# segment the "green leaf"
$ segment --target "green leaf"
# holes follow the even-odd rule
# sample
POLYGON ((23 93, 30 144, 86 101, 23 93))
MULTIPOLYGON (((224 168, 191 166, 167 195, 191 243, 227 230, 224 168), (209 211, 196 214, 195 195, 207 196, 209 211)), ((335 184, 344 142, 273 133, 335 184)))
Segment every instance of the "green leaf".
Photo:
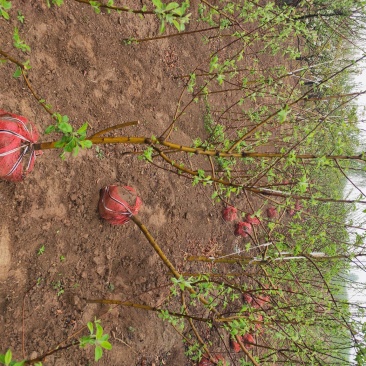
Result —
POLYGON ((177 29, 179 32, 181 28, 180 24, 177 20, 173 19, 172 22, 173 24, 177 29))
POLYGON ((96 324, 96 339, 98 340, 102 337, 103 333, 103 329, 101 325, 100 324, 96 324))
POLYGON ((77 131, 77 133, 81 134, 85 133, 88 127, 88 123, 86 121, 77 131))
POLYGON ((80 146, 83 148, 91 148, 93 144, 91 140, 86 140, 84 141, 79 141, 80 146))
POLYGON ((99 339, 100 343, 108 340, 109 339, 109 335, 107 334, 103 334, 103 336, 99 339))
POLYGON ((64 147, 64 151, 69 152, 73 152, 73 151, 76 146, 76 142, 74 138, 72 138, 64 147))
POLYGON ((24 69, 26 70, 30 70, 31 68, 30 62, 28 59, 27 61, 23 63, 24 69))
POLYGON ((1 9, 0 9, 2 17, 7 20, 9 20, 9 15, 5 10, 1 9))
POLYGON ((172 2, 168 4, 167 5, 165 9, 166 12, 170 11, 179 7, 179 4, 175 2, 172 2))
POLYGON ((69 119, 67 115, 63 115, 65 116, 62 116, 61 121, 66 123, 69 122, 69 119))
POLYGON ((8 349, 5 355, 5 365, 9 365, 12 359, 12 353, 10 349, 8 349))
POLYGON ((76 145, 73 149, 72 151, 73 155, 73 156, 77 156, 78 154, 80 149, 78 145, 76 145))
POLYGON ((184 15, 185 9, 181 7, 177 9, 174 9, 172 12, 172 13, 181 17, 182 16, 184 15))
POLYGON ((278 112, 279 122, 282 123, 286 120, 288 113, 289 115, 290 110, 287 105, 282 109, 282 110, 278 112))
POLYGON ((45 130, 45 134, 48 134, 54 132, 56 128, 56 126, 52 125, 48 126, 45 130))
POLYGON ((105 342, 101 342, 100 345, 101 347, 105 349, 110 350, 112 349, 112 345, 107 341, 103 341, 105 342))
POLYGON ((100 6, 102 4, 97 1, 89 1, 90 4, 93 8, 96 14, 99 14, 101 12, 100 7, 100 6))
POLYGON ((94 333, 94 327, 92 322, 88 322, 87 325, 88 328, 91 335, 94 333))
POLYGON ((14 78, 18 78, 22 75, 22 71, 20 67, 18 66, 17 66, 16 70, 13 75, 14 78))
POLYGON ((100 346, 96 346, 95 349, 95 361, 99 361, 103 354, 103 350, 100 346))
POLYGON ((97 341, 93 338, 91 337, 95 337, 92 335, 88 335, 90 336, 84 336, 79 339, 80 343, 80 348, 84 348, 88 345, 94 345, 96 342, 97 341))
POLYGON ((165 30, 165 21, 163 20, 161 20, 161 25, 159 31, 161 33, 163 33, 165 30))
POLYGON ((60 123, 62 122, 62 118, 61 114, 60 114, 56 112, 56 113, 53 114, 53 118, 54 116, 57 120, 59 124, 60 123))
POLYGON ((65 142, 61 140, 58 141, 54 143, 56 144, 54 146, 57 148, 63 148, 61 147, 65 146, 65 142))
POLYGON ((162 9, 163 4, 161 0, 152 0, 152 2, 155 7, 160 9, 161 7, 162 9))
POLYGON ((66 133, 71 133, 73 129, 72 130, 72 126, 68 123, 66 122, 62 122, 58 124, 58 128, 61 132, 66 133))

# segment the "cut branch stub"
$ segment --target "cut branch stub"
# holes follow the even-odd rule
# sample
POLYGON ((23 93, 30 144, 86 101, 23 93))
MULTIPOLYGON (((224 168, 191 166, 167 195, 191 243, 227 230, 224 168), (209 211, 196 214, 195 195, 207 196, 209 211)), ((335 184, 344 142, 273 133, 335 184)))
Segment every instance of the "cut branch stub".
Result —
POLYGON ((100 216, 111 224, 114 225, 121 225, 127 223, 132 215, 136 215, 141 207, 142 201, 133 188, 128 186, 120 186, 112 185, 104 187, 100 190, 99 209, 100 216))
POLYGON ((36 156, 42 152, 36 152, 33 145, 37 140, 39 135, 34 125, 24 117, 9 113, 0 109, 0 178, 9 181, 22 181, 29 172, 33 169, 36 156))

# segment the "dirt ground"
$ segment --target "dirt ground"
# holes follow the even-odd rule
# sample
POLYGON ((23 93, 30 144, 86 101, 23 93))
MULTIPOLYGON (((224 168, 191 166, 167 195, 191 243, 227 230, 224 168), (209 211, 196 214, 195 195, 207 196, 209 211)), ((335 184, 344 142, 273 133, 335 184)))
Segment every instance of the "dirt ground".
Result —
MULTIPOLYGON (((221 219, 221 206, 213 206, 208 193, 199 187, 193 189, 190 182, 149 165, 123 152, 134 150, 131 146, 104 146, 98 155, 94 148, 62 162, 57 151, 47 151, 37 159, 34 171, 21 183, 0 182, 1 211, 0 219, 0 322, 2 329, 0 351, 12 348, 15 359, 33 358, 54 347, 95 318, 101 318, 105 331, 110 334, 113 349, 105 353, 99 364, 111 366, 136 365, 193 365, 185 356, 181 337, 167 323, 163 323, 154 313, 120 307, 106 313, 107 307, 86 303, 84 299, 109 298, 159 305, 168 294, 169 274, 134 223, 115 228, 99 219, 97 208, 100 187, 111 184, 131 185, 136 188, 144 203, 139 215, 178 269, 189 271, 189 265, 182 263, 185 253, 198 254, 217 250, 215 242, 226 252, 232 252, 237 243, 231 225, 226 225, 221 219)), ((131 135, 151 136, 162 133, 174 116, 182 85, 174 76, 189 72, 202 61, 200 57, 208 52, 199 35, 161 40, 137 45, 124 45, 122 38, 158 35, 159 25, 155 17, 147 16, 143 19, 130 14, 95 14, 89 6, 68 1, 60 8, 48 9, 42 0, 13 1, 12 20, 0 19, 1 47, 23 59, 28 56, 14 50, 11 37, 14 26, 18 26, 21 37, 30 45, 31 81, 38 94, 52 105, 53 109, 69 116, 74 125, 79 126, 86 120, 90 123, 92 133, 121 122, 139 120, 140 124, 123 131, 131 135), (16 19, 16 12, 20 8, 26 20, 22 26, 16 19)), ((26 88, 22 80, 11 78, 15 66, 7 64, 0 67, 0 109, 23 115, 34 122, 42 132, 52 121, 26 88)), ((173 140, 191 144, 191 136, 204 135, 202 114, 198 107, 192 107, 174 133, 173 140)), ((46 365, 87 365, 94 364, 92 351, 72 349, 49 356, 46 365)), ((190 23, 188 31, 198 27, 197 23, 190 23)))
MULTIPOLYGON (((0 339, 0 353, 11 347, 15 359, 38 357, 81 330, 90 320, 101 319, 105 331, 110 334, 113 349, 106 352, 98 364, 112 366, 161 366, 191 366, 196 364, 185 356, 185 347, 179 334, 154 313, 125 307, 115 307, 110 311, 108 306, 87 303, 86 299, 113 299, 157 306, 161 305, 169 295, 170 274, 139 229, 131 222, 123 226, 112 226, 101 220, 97 210, 100 188, 113 184, 134 186, 143 201, 140 217, 179 271, 190 272, 198 268, 183 260, 186 255, 225 255, 245 248, 245 241, 234 236, 234 225, 221 219, 222 204, 213 205, 210 191, 200 186, 193 187, 190 181, 137 159, 138 147, 130 145, 109 145, 80 152, 78 156, 62 161, 58 151, 46 151, 38 158, 33 172, 21 183, 0 182, 0 195, 2 206, 0 213, 0 321, 3 335, 0 339)), ((181 75, 189 74, 228 39, 215 39, 206 44, 199 34, 128 45, 122 40, 130 37, 141 38, 159 35, 159 23, 154 16, 146 15, 143 19, 133 14, 105 13, 95 14, 91 7, 69 0, 62 7, 48 9, 44 1, 34 0, 13 0, 12 19, 8 22, 0 18, 1 49, 23 60, 29 58, 32 69, 28 77, 38 95, 52 105, 53 110, 68 116, 75 127, 88 121, 92 133, 119 123, 138 120, 140 125, 127 127, 122 133, 132 136, 160 136, 174 119, 183 86, 181 75), (29 56, 14 50, 11 31, 18 26, 20 35, 31 47, 29 56), (15 17, 20 8, 26 22, 22 25, 15 17)), ((0 109, 25 116, 36 124, 41 133, 53 121, 31 94, 22 79, 13 79, 14 65, 8 63, 0 67, 0 109)), ((205 138, 204 105, 192 103, 174 129, 170 140, 191 146, 193 137, 205 138)), ((92 351, 70 349, 48 357, 46 365, 88 365, 94 363, 92 351)), ((260 65, 264 69, 275 61, 264 54, 260 65)), ((217 94, 215 104, 224 109, 228 102, 217 94)), ((192 21, 186 30, 202 29, 203 24, 192 21)), ((245 198, 237 197, 229 202, 235 205, 241 200, 241 208, 245 209, 245 198)), ((136 6, 136 1, 126 1, 126 5, 136 6)), ((250 56, 244 55, 244 62, 251 63, 250 56)), ((50 136, 42 136, 41 141, 50 140, 50 136)), ((218 347, 227 352, 222 341, 218 347)), ((249 49, 248 54, 255 54, 257 50, 249 49)), ((253 212, 253 207, 247 207, 247 212, 253 212)), ((174 29, 168 28, 168 33, 175 33, 174 29)), ((215 35, 212 30, 206 36, 215 35)))

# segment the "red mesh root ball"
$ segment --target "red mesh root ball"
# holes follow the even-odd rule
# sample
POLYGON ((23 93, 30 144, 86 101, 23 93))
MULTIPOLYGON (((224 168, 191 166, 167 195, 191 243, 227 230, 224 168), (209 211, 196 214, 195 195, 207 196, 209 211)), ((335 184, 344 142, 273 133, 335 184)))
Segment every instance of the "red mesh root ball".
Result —
POLYGON ((271 219, 273 218, 277 218, 278 217, 278 213, 276 209, 273 207, 269 207, 266 212, 267 213, 267 217, 271 219))
POLYGON ((263 317, 261 314, 259 314, 256 319, 258 322, 262 322, 260 323, 256 323, 255 326, 255 330, 259 331, 260 332, 262 331, 262 327, 263 317))
POLYGON ((121 225, 127 223, 132 215, 137 214, 142 204, 141 198, 137 196, 136 191, 132 187, 111 185, 105 187, 100 190, 99 209, 100 216, 111 224, 114 225, 121 225))
POLYGON ((227 206, 227 207, 223 209, 222 214, 222 216, 225 221, 233 221, 237 219, 237 210, 235 207, 231 206, 227 206))
POLYGON ((236 353, 238 353, 242 350, 241 349, 240 345, 235 338, 230 338, 230 346, 232 350, 236 353))
POLYGON ((258 308, 256 309, 261 309, 269 306, 271 301, 269 296, 267 295, 268 296, 261 295, 259 295, 253 298, 253 307, 258 308))
POLYGON ((0 109, 0 179, 11 181, 22 181, 29 172, 33 169, 36 156, 40 154, 41 152, 36 153, 32 145, 38 140, 39 135, 34 125, 24 117, 9 113, 0 109))
POLYGON ((234 233, 237 236, 248 237, 253 231, 252 226, 250 223, 246 222, 240 222, 238 223, 237 224, 234 233))
POLYGON ((248 348, 252 348, 255 343, 254 337, 250 334, 249 333, 242 336, 242 341, 245 347, 248 348))
POLYGON ((253 300, 253 298, 250 294, 246 293, 243 293, 242 298, 242 299, 244 303, 249 305, 252 304, 253 300))
POLYGON ((247 213, 245 216, 245 221, 251 224, 252 225, 259 225, 261 223, 259 219, 257 217, 250 215, 252 214, 247 213))
POLYGON ((226 360, 223 355, 219 354, 215 354, 217 355, 213 355, 215 362, 209 361, 211 360, 207 357, 209 356, 204 355, 200 362, 199 361, 198 366, 213 366, 217 365, 217 363, 221 361, 221 365, 226 366, 230 365, 229 364, 226 360))

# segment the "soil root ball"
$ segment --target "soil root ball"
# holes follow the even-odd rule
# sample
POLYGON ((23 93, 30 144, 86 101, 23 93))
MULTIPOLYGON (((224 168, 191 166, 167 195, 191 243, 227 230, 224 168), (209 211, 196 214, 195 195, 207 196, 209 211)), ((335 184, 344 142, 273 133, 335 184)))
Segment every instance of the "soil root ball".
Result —
POLYGON ((134 188, 127 186, 121 186, 112 185, 104 187, 100 190, 99 209, 100 216, 112 225, 121 225, 127 223, 132 215, 136 215, 141 207, 142 201, 140 197, 138 197, 134 188))
POLYGON ((24 117, 9 113, 0 109, 0 179, 17 182, 22 181, 26 176, 33 169, 36 156, 41 153, 34 150, 33 145, 38 139, 39 135, 35 126, 24 117))

